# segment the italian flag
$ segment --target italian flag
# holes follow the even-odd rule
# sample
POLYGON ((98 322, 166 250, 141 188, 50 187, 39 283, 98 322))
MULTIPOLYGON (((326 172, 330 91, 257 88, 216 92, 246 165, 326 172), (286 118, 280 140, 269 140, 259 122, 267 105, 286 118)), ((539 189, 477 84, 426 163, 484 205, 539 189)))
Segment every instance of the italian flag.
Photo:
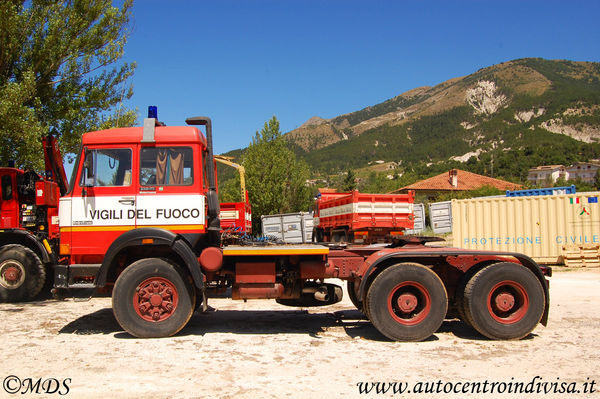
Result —
POLYGON ((570 198, 570 204, 579 204, 580 202, 579 198, 570 198))

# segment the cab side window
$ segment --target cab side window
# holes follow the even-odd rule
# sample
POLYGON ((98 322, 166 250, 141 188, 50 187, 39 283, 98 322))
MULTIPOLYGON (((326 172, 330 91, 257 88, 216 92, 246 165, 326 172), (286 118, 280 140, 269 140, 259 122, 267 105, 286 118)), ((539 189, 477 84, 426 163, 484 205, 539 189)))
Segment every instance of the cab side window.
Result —
POLYGON ((12 180, 10 175, 4 175, 1 180, 2 192, 2 199, 5 200, 11 200, 12 198, 12 180))
POLYGON ((193 161, 193 155, 191 147, 146 147, 141 149, 140 158, 140 184, 143 186, 182 186, 192 185, 194 180, 193 161))
POLYGON ((132 151, 129 149, 95 149, 86 151, 83 168, 82 177, 80 183, 81 186, 93 186, 97 187, 108 186, 127 186, 131 185, 132 168, 132 151))

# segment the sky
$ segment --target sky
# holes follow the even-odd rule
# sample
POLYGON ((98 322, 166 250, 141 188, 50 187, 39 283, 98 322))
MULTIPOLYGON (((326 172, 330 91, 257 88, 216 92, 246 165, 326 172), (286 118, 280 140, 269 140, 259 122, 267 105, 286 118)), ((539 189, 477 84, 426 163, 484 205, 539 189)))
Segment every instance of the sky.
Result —
POLYGON ((283 134, 298 127, 313 116, 330 118, 374 105, 417 87, 432 86, 452 78, 468 75, 482 68, 513 59, 532 57, 600 62, 600 1, 506 1, 471 1, 233 0, 206 1, 198 0, 135 0, 130 33, 123 60, 138 63, 133 77, 134 95, 125 105, 139 110, 139 125, 146 115, 148 105, 157 105, 159 119, 169 125, 183 125, 186 118, 193 116, 208 116, 212 118, 215 154, 247 146, 257 131, 274 115, 278 118, 283 134))

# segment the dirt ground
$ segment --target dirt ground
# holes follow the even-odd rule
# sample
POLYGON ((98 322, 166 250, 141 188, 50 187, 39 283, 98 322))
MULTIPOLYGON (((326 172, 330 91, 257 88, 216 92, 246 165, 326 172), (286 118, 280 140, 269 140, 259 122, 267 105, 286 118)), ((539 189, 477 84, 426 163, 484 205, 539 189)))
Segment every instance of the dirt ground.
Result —
POLYGON ((241 301, 214 298, 210 303, 217 311, 193 316, 188 326, 174 337, 162 339, 136 339, 123 332, 113 317, 110 298, 94 298, 86 302, 49 300, 23 304, 0 304, 0 313, 3 318, 0 329, 2 356, 0 360, 0 378, 5 382, 0 397, 60 397, 59 392, 52 395, 34 394, 8 394, 5 390, 14 388, 15 380, 7 381, 7 377, 66 380, 69 390, 64 397, 85 398, 356 398, 368 397, 461 398, 465 397, 502 398, 600 398, 600 269, 556 271, 551 280, 551 307, 548 327, 539 326, 528 338, 518 341, 489 341, 457 321, 446 321, 438 332, 425 342, 413 343, 390 342, 377 332, 352 305, 347 296, 338 304, 321 308, 303 309, 287 308, 269 300, 241 301), (496 383, 537 382, 575 384, 580 393, 534 393, 516 394, 493 392, 474 394, 461 390, 466 382, 482 382, 496 383), (359 393, 359 382, 406 382, 416 389, 417 383, 436 382, 442 388, 460 387, 458 391, 439 394, 425 393, 395 394, 359 393), (598 391, 592 394, 582 393, 585 382, 589 391, 592 381, 598 391))

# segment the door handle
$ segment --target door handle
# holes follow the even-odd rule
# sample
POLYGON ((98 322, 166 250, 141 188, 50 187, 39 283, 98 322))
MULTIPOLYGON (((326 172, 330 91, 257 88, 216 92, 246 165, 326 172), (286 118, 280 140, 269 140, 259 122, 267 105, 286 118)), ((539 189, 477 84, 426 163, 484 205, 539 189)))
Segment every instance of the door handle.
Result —
POLYGON ((118 202, 124 205, 135 205, 135 200, 134 198, 126 197, 127 198, 122 198, 118 200, 118 202))

